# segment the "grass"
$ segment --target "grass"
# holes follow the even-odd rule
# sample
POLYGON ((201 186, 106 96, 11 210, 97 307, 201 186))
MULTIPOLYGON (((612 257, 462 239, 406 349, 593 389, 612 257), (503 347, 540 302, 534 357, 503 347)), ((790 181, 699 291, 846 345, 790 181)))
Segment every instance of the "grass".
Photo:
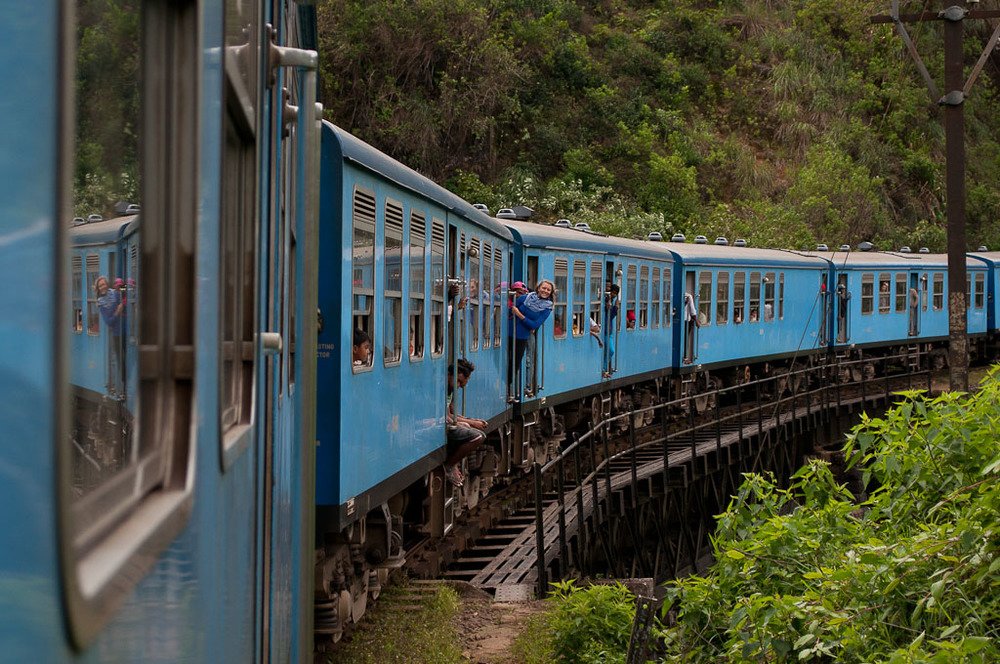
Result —
POLYGON ((409 664, 416 662, 431 664, 456 664, 463 661, 461 649, 458 645, 458 636, 455 626, 455 619, 460 607, 459 597, 452 588, 442 587, 434 594, 418 600, 410 599, 407 587, 391 587, 379 598, 377 610, 366 616, 366 622, 353 634, 350 642, 342 644, 331 656, 330 664, 383 664, 392 663, 409 664), (420 605, 418 609, 402 607, 420 605))
POLYGON ((512 654, 518 664, 549 664, 555 660, 552 632, 550 626, 550 611, 530 617, 525 627, 512 646, 512 654))

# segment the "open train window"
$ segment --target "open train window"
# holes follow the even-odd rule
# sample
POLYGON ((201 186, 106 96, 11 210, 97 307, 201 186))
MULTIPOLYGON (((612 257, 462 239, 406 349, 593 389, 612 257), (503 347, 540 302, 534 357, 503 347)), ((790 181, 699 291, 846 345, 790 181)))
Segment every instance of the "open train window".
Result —
POLYGON ((446 332, 445 309, 445 294, 447 286, 445 279, 445 234, 444 221, 433 217, 432 222, 431 245, 431 358, 441 357, 444 353, 446 332))
MULTIPOLYGON (((355 186, 353 193, 352 204, 352 311, 353 329, 365 332, 371 341, 372 348, 377 348, 374 330, 373 312, 375 252, 376 201, 374 192, 355 186)), ((355 372, 366 370, 372 366, 372 354, 365 360, 352 360, 351 355, 351 346, 346 344, 345 350, 355 372)))
POLYGON ((590 319, 599 325, 603 325, 601 313, 603 308, 602 303, 605 291, 601 263, 600 261, 592 261, 590 267, 590 319))
POLYGON ((734 319, 734 324, 742 324, 745 319, 745 288, 746 272, 736 272, 734 275, 733 315, 734 319))
POLYGON ((113 615, 184 525, 191 508, 192 486, 191 466, 194 356, 195 251, 200 97, 199 58, 179 56, 200 52, 199 11, 194 0, 150 1, 123 15, 116 6, 82 1, 78 12, 66 11, 62 19, 77 18, 77 25, 66 24, 66 60, 73 68, 63 80, 77 88, 61 97, 76 100, 76 109, 60 109, 75 120, 75 131, 61 142, 62 173, 73 174, 67 188, 74 197, 62 207, 105 215, 101 254, 86 255, 84 288, 88 291, 88 336, 74 337, 68 348, 66 397, 71 406, 60 420, 58 445, 60 550, 67 620, 75 646, 83 648, 113 615), (141 225, 116 217, 113 207, 119 199, 142 203, 141 225), (77 341, 98 343, 84 349, 77 341), (144 297, 136 301, 140 281, 144 297), (116 31, 103 29, 113 20, 116 31), (139 343, 128 343, 134 333, 139 343))
POLYGON ((717 324, 722 325, 727 324, 728 320, 729 294, 729 273, 725 272, 719 272, 717 277, 716 296, 716 320, 717 324))
POLYGON ((712 287, 713 275, 711 271, 706 270, 699 273, 698 308, 698 313, 699 323, 703 326, 712 325, 712 287))
POLYGON ((906 311, 907 301, 907 277, 906 273, 897 273, 895 276, 895 312, 902 312, 906 311))
POLYGON ((585 317, 586 297, 586 264, 582 261, 573 261, 572 278, 573 287, 572 298, 572 326, 573 336, 581 336, 590 331, 585 317))
POLYGON ((481 344, 483 349, 491 348, 491 335, 492 303, 495 297, 494 287, 499 281, 493 273, 492 249, 490 243, 483 241, 482 258, 482 280, 481 289, 482 327, 481 344))
POLYGON ((664 327, 669 327, 671 323, 672 313, 673 315, 672 306, 671 277, 671 273, 670 269, 664 269, 663 274, 664 283, 663 287, 664 307, 663 315, 664 319, 664 327))
POLYGON ((411 360, 423 359, 424 353, 425 290, 425 268, 426 222, 423 214, 411 211, 410 215, 409 294, 409 353, 411 360))
POLYGON ((71 261, 71 279, 72 315, 71 320, 73 332, 78 334, 83 332, 83 284, 82 256, 74 255, 71 261))
POLYGON ((554 294, 555 301, 553 309, 553 334, 554 338, 561 339, 566 338, 567 334, 566 326, 567 322, 568 268, 568 260, 564 258, 555 258, 554 279, 556 292, 554 294))
POLYGON ((939 311, 943 309, 944 291, 944 273, 938 272, 933 274, 932 306, 934 311, 939 311))
POLYGON ((779 272, 778 313, 779 320, 783 320, 784 316, 784 301, 785 279, 785 274, 779 272))
POLYGON ((974 294, 973 299, 975 309, 983 309, 985 302, 985 274, 981 272, 976 272, 974 280, 974 294))
POLYGON ((638 328, 645 329, 648 325, 648 308, 649 286, 649 270, 648 266, 641 266, 640 270, 639 303, 637 314, 638 320, 638 328))
POLYGON ((863 273, 861 279, 861 313, 864 315, 869 315, 873 313, 874 309, 874 273, 863 273))
POLYGON ((627 272, 627 291, 626 295, 627 299, 625 322, 626 330, 629 331, 634 330, 635 326, 637 303, 637 267, 634 265, 628 265, 627 272))
POLYGON ((883 272, 879 274, 879 292, 878 307, 879 313, 889 313, 891 308, 891 292, 890 290, 891 276, 889 272, 883 272))
POLYGON ((774 312, 775 290, 776 286, 775 281, 775 273, 769 272, 764 275, 764 282, 763 286, 764 290, 763 321, 770 322, 774 320, 774 312))
POLYGON ((502 284, 504 284, 503 271, 502 249, 498 246, 493 247, 493 261, 494 265, 493 270, 495 282, 494 290, 493 311, 493 329, 494 339, 493 346, 500 349, 502 336, 501 332, 502 322, 502 313, 505 309, 502 305, 507 299, 507 294, 504 290, 502 284))
POLYGON ((652 268, 650 301, 651 305, 650 319, 651 327, 657 329, 660 325, 661 299, 661 269, 657 267, 652 268))
POLYGON ((479 347, 480 320, 481 282, 480 239, 471 237, 468 247, 469 263, 467 296, 468 300, 466 314, 469 324, 470 350, 476 351, 479 347))
POLYGON ((386 366, 398 365, 401 357, 402 301, 402 274, 403 208, 401 203, 391 200, 386 200, 384 210, 384 233, 383 272, 383 339, 383 359, 386 366))

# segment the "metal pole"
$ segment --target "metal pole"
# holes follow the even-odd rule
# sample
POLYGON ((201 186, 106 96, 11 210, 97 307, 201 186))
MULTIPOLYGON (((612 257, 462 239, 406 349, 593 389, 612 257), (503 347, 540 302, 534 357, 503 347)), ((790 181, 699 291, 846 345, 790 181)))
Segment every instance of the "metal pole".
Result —
POLYGON ((964 10, 953 7, 944 12, 945 74, 945 95, 939 103, 945 107, 948 250, 949 298, 949 341, 950 387, 953 391, 968 391, 968 344, 966 322, 966 272, 965 185, 965 167, 963 93, 963 56, 964 10))
POLYGON ((547 588, 543 523, 542 482, 541 465, 536 462, 533 467, 534 483, 535 505, 536 546, 537 568, 537 594, 539 599, 544 599, 547 588))
POLYGON ((585 573, 588 571, 583 562, 584 557, 583 552, 585 546, 589 546, 589 543, 584 543, 583 539, 584 525, 584 510, 583 493, 585 486, 583 481, 580 446, 578 442, 578 437, 574 432, 574 456, 576 484, 576 502, 577 512, 576 519, 577 531, 575 551, 575 555, 578 567, 585 573))
MULTIPOLYGON (((558 467, 558 473, 557 477, 558 485, 558 499, 559 509, 558 522, 560 547, 559 554, 559 561, 566 561, 568 553, 566 530, 565 508, 565 479, 564 456, 560 455, 557 461, 558 467)), ((566 575, 565 567, 566 568, 565 562, 561 562, 559 569, 561 577, 566 575)))

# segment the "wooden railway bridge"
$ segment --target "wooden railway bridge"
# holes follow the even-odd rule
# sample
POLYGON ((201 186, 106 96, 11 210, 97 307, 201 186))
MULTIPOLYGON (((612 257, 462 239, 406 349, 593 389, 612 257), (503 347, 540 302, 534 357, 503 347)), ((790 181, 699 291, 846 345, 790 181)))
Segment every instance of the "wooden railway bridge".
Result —
POLYGON ((658 582, 700 569, 707 561, 704 556, 716 514, 723 510, 741 482, 742 472, 772 471, 782 482, 796 470, 817 441, 840 442, 844 421, 863 410, 887 406, 898 389, 930 388, 931 373, 915 366, 909 354, 872 359, 818 365, 724 389, 710 395, 714 417, 695 419, 695 399, 704 399, 704 394, 664 403, 606 419, 582 435, 545 466, 533 466, 534 505, 518 511, 481 536, 446 572, 446 578, 464 580, 507 599, 544 596, 549 581, 575 574, 652 577, 658 582), (625 430, 629 440, 624 450, 614 453, 609 442, 615 432, 625 430))

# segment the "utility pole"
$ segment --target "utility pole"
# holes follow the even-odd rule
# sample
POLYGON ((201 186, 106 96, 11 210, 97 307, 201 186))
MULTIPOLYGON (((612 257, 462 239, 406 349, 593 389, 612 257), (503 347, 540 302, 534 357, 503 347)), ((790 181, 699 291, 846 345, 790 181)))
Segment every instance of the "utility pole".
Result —
MULTIPOLYGON (((872 23, 894 23, 927 86, 933 102, 943 107, 946 139, 946 162, 949 305, 949 345, 950 389, 956 391, 968 391, 968 353, 966 283, 967 279, 966 260, 964 112, 963 103, 1000 37, 1000 25, 997 26, 967 81, 964 80, 963 44, 964 38, 964 20, 969 19, 987 19, 1000 17, 1000 10, 976 10, 954 5, 940 11, 899 15, 899 0, 892 0, 891 15, 872 17, 872 23), (908 34, 905 23, 944 21, 945 94, 941 95, 908 34)), ((979 0, 968 0, 967 4, 975 6, 979 0)))

